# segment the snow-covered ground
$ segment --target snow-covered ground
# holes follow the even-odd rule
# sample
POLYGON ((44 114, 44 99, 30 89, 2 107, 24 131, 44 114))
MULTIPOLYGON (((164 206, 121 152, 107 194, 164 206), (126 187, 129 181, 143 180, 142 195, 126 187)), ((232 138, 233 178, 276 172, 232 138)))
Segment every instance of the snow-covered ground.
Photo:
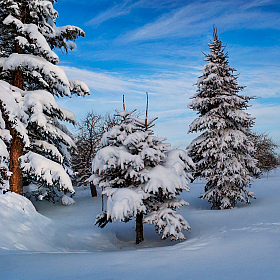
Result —
POLYGON ((155 231, 153 226, 144 225, 145 241, 139 245, 134 244, 135 234, 133 221, 127 224, 118 222, 107 225, 103 230, 94 225, 95 217, 101 210, 101 197, 91 198, 89 189, 78 189, 75 198, 76 204, 69 206, 56 205, 46 202, 36 202, 37 213, 34 209, 32 204, 14 194, 0 195, 0 279, 186 279, 279 279, 280 267, 280 168, 275 172, 271 172, 267 180, 266 176, 254 182, 252 188, 258 198, 249 205, 240 203, 235 209, 225 210, 210 210, 210 205, 206 202, 198 199, 204 185, 200 181, 190 184, 191 192, 182 194, 182 198, 191 203, 179 211, 186 219, 192 228, 190 233, 185 232, 186 242, 162 241, 155 231))

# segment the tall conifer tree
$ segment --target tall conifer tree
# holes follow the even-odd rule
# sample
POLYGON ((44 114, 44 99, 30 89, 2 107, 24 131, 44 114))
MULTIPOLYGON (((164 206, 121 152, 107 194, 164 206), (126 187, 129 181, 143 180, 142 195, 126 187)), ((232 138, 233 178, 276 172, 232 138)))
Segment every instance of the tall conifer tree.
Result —
MULTIPOLYGON (((60 124, 57 120, 75 121, 74 115, 56 104, 53 96, 69 96, 73 93, 80 95, 89 94, 89 90, 85 84, 76 80, 68 80, 64 72, 57 65, 59 60, 53 49, 57 47, 67 51, 76 47, 71 40, 75 40, 78 36, 84 36, 84 32, 80 28, 72 26, 56 27, 57 12, 53 7, 55 0, 48 1, 36 0, 0 0, 0 79, 8 83, 1 82, 2 91, 12 96, 22 111, 23 118, 18 114, 11 115, 11 108, 4 98, 1 101, 1 111, 6 128, 10 131, 11 138, 9 146, 10 170, 12 174, 10 180, 10 190, 22 194, 22 186, 23 178, 21 169, 25 169, 25 177, 28 181, 33 180, 41 181, 44 176, 40 176, 36 167, 30 162, 37 163, 41 161, 35 160, 35 155, 39 155, 56 163, 66 165, 69 161, 67 148, 73 143, 66 128, 60 124), (29 141, 24 141, 24 135, 23 130, 19 130, 17 126, 21 121, 29 141), (25 165, 20 166, 20 157, 26 154, 22 161, 25 165), (39 114, 42 118, 38 118, 39 114)), ((59 181, 59 175, 54 181, 59 181)), ((68 190, 67 186, 61 189, 68 190)))
POLYGON ((202 68, 203 74, 199 78, 197 84, 197 93, 192 97, 193 101, 188 106, 193 110, 198 112, 199 116, 191 124, 189 128, 189 132, 196 132, 205 131, 192 142, 189 147, 189 153, 196 165, 195 177, 204 177, 206 180, 205 193, 200 197, 212 203, 212 208, 217 208, 222 209, 234 207, 238 201, 245 201, 248 203, 250 197, 254 197, 253 193, 244 188, 249 187, 251 180, 260 172, 256 166, 257 162, 252 156, 254 150, 254 146, 249 136, 250 130, 254 123, 253 119, 246 111, 250 97, 238 94, 244 88, 238 85, 237 80, 237 76, 233 74, 235 70, 228 65, 228 55, 224 52, 224 48, 220 39, 218 38, 217 29, 213 28, 213 40, 208 44, 210 49, 211 53, 205 56, 206 65, 202 68))

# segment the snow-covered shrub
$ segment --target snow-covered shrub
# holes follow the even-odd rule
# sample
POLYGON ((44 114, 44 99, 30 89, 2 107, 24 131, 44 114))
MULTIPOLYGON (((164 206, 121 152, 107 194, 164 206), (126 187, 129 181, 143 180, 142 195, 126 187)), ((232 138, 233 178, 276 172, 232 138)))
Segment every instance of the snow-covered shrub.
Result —
POLYGON ((71 205, 76 203, 74 199, 66 195, 62 195, 60 198, 61 204, 64 205, 71 205))

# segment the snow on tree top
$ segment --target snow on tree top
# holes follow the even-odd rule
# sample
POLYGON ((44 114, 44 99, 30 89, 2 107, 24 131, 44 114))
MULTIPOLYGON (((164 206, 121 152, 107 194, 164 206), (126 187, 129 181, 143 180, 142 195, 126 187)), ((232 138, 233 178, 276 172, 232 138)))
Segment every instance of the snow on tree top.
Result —
POLYGON ((154 125, 151 124, 156 120, 159 119, 157 117, 153 118, 149 120, 150 119, 140 119, 135 117, 131 117, 131 119, 132 119, 136 122, 134 123, 140 127, 144 128, 148 127, 146 128, 150 128, 154 125))
POLYGON ((131 111, 127 111, 125 110, 121 111, 116 109, 115 111, 117 112, 117 116, 124 117, 122 118, 127 118, 127 117, 132 115, 136 110, 136 109, 131 111))

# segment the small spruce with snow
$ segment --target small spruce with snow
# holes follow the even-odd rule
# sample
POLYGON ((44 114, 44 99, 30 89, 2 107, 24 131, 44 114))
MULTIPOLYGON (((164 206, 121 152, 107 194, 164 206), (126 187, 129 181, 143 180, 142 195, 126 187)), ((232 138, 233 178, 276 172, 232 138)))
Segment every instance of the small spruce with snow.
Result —
POLYGON ((136 243, 138 244, 144 240, 143 229, 143 223, 154 224, 157 232, 162 235, 162 239, 169 237, 175 240, 184 239, 183 230, 190 230, 188 222, 181 215, 176 213, 176 209, 184 205, 189 205, 183 200, 175 197, 182 191, 189 191, 188 181, 191 177, 190 173, 193 166, 192 160, 188 156, 185 150, 168 150, 169 144, 164 143, 165 139, 154 136, 151 128, 155 119, 148 120, 148 117, 144 120, 130 116, 133 112, 125 111, 117 111, 118 116, 122 118, 121 124, 114 126, 111 130, 104 134, 101 143, 102 148, 97 153, 92 163, 93 172, 92 181, 103 189, 103 194, 107 195, 107 210, 97 217, 97 224, 103 227, 106 223, 117 220, 126 222, 135 216, 136 220, 136 243))
POLYGON ((74 190, 68 175, 71 161, 69 150, 74 144, 70 133, 60 121, 75 123, 75 118, 73 114, 58 105, 54 97, 66 96, 71 97, 72 93, 82 96, 89 93, 89 89, 84 83, 77 80, 68 80, 63 70, 58 66, 59 58, 53 50, 57 48, 67 51, 76 47, 72 41, 80 36, 84 36, 84 32, 80 28, 68 25, 63 27, 56 27, 57 12, 53 7, 54 0, 49 1, 35 0, 20 1, 16 0, 2 0, 0 4, 0 80, 0 108, 4 124, 0 127, 9 131, 10 139, 1 137, 5 145, 9 147, 8 152, 9 170, 12 171, 10 181, 10 190, 22 194, 23 190, 23 184, 36 183, 38 187, 37 194, 41 197, 52 197, 58 191, 73 193, 74 190))
POLYGON ((191 98, 193 99, 189 106, 192 110, 197 111, 199 115, 191 124, 189 128, 189 132, 196 132, 205 131, 192 142, 189 147, 189 153, 196 165, 195 177, 202 177, 206 179, 205 193, 201 195, 201 199, 207 199, 212 204, 212 208, 224 209, 234 207, 238 201, 244 201, 249 203, 249 197, 254 198, 254 193, 247 190, 246 187, 250 187, 250 183, 254 177, 258 175, 257 160, 253 158, 254 146, 250 138, 250 130, 254 123, 253 119, 246 111, 250 97, 238 94, 243 88, 237 84, 237 76, 233 74, 235 70, 229 66, 227 53, 224 53, 224 48, 217 34, 217 29, 213 29, 213 40, 208 44, 211 51, 204 59, 207 62, 202 69, 203 73, 197 82, 197 93, 191 98))

